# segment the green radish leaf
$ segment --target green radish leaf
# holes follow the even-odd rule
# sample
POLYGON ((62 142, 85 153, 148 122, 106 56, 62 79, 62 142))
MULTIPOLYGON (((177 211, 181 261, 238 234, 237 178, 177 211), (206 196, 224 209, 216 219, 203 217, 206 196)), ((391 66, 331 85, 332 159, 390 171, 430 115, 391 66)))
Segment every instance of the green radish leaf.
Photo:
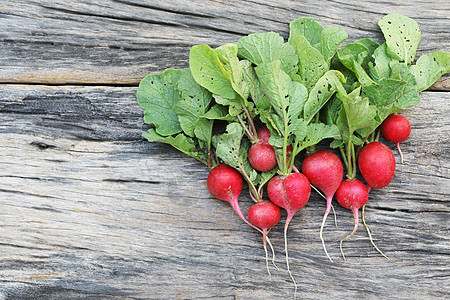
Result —
MULTIPOLYGON (((185 69, 182 73, 178 82, 177 87, 181 94, 181 98, 174 107, 174 111, 178 116, 181 127, 186 134, 192 137, 194 136, 194 129, 196 128, 196 124, 202 115, 204 115, 209 108, 212 98, 211 93, 206 89, 200 86, 194 79, 189 69, 185 69)), ((208 128, 210 125, 206 124, 204 119, 201 123, 207 125, 208 128)))
POLYGON ((414 61, 416 53, 421 37, 421 33, 419 28, 417 22, 410 18, 400 14, 389 14, 382 18, 378 23, 384 35, 386 42, 388 55, 395 59, 396 59, 409 65, 414 61))
POLYGON ((196 138, 207 143, 211 143, 212 135, 212 130, 214 122, 211 120, 203 118, 200 118, 194 125, 194 134, 196 138))
POLYGON ((228 99, 230 98, 225 98, 219 95, 213 95, 214 100, 219 104, 223 106, 228 106, 228 112, 231 116, 235 117, 240 114, 243 110, 243 105, 244 105, 240 98, 228 99))
POLYGON ((345 142, 347 142, 346 137, 348 140, 348 134, 352 135, 356 131, 363 128, 371 128, 372 132, 379 124, 375 118, 377 114, 377 106, 371 105, 368 98, 360 96, 360 89, 356 89, 351 93, 347 95, 340 93, 339 92, 338 97, 342 102, 341 110, 339 114, 337 125, 345 142))
POLYGON ((278 168, 276 167, 274 167, 274 168, 268 171, 264 172, 261 173, 261 177, 259 183, 260 186, 263 186, 270 181, 277 172, 278 168))
POLYGON ((297 69, 298 58, 293 47, 287 43, 285 43, 283 38, 278 33, 272 32, 268 32, 266 33, 255 33, 241 38, 238 42, 238 54, 239 56, 248 60, 257 66, 261 64, 268 63, 276 60, 280 60, 282 70, 286 72, 290 76, 292 80, 298 80, 297 69))
POLYGON ((320 110, 321 116, 321 120, 326 124, 336 124, 339 111, 340 111, 342 103, 340 99, 337 98, 336 94, 332 96, 332 97, 325 105, 321 111, 320 110))
POLYGON ((231 81, 231 75, 225 68, 216 52, 207 45, 196 45, 190 49, 189 63, 192 74, 197 83, 208 90, 213 93, 229 99, 233 99, 237 97, 237 93, 233 88, 231 81))
POLYGON ((250 147, 250 142, 246 139, 244 139, 244 131, 242 127, 239 123, 230 123, 226 129, 226 133, 219 135, 213 136, 213 143, 216 149, 216 155, 225 163, 235 168, 241 173, 245 172, 255 185, 259 182, 259 174, 251 166, 248 161, 248 151, 250 147))
POLYGON ((345 77, 338 71, 334 70, 330 70, 325 73, 319 80, 314 87, 310 92, 307 100, 304 106, 303 113, 303 119, 309 123, 335 92, 339 91, 345 93, 346 93, 342 84, 345 82, 345 77))
POLYGON ((342 29, 338 27, 327 27, 329 28, 324 28, 321 34, 321 39, 319 49, 323 56, 329 67, 332 59, 334 57, 340 44, 345 41, 348 37, 347 33, 342 29))
POLYGON ((289 40, 293 39, 293 40, 300 36, 305 37, 309 44, 317 49, 319 49, 321 42, 323 26, 316 21, 312 18, 308 17, 303 17, 291 22, 290 25, 290 33, 289 40))
POLYGON ((344 146, 344 141, 341 139, 337 139, 339 138, 335 139, 330 143, 330 148, 334 149, 339 148, 344 146))
POLYGON ((374 51, 379 45, 371 40, 372 39, 365 38, 349 44, 340 49, 337 53, 338 58, 345 67, 354 72, 356 76, 361 84, 366 85, 374 83, 374 82, 369 76, 366 71, 370 60, 374 51))
POLYGON ((300 149, 304 149, 317 144, 321 141, 328 138, 340 138, 340 133, 339 128, 335 125, 328 125, 321 123, 312 123, 307 126, 305 139, 300 143, 300 149))
POLYGON ((414 76, 416 80, 418 87, 418 92, 428 89, 432 85, 443 75, 450 72, 450 52, 437 51, 432 53, 428 55, 422 55, 417 61, 415 65, 410 66, 410 71, 414 76))
POLYGON ((228 107, 218 104, 216 104, 211 107, 211 109, 206 112, 201 118, 203 118, 211 120, 222 120, 231 122, 235 120, 235 118, 228 113, 229 109, 228 107))
POLYGON ((247 100, 249 93, 249 88, 247 83, 243 79, 243 70, 244 66, 242 62, 240 62, 237 56, 238 50, 238 45, 230 43, 219 47, 214 50, 218 55, 219 59, 223 65, 225 69, 230 75, 230 79, 232 87, 236 92, 244 101, 247 107, 246 99, 247 100))
POLYGON ((302 84, 291 80, 289 76, 281 69, 280 61, 276 60, 276 61, 258 66, 255 70, 258 77, 261 81, 262 87, 278 117, 272 116, 272 119, 276 123, 277 132, 283 136, 287 134, 288 136, 292 134, 296 135, 301 134, 302 126, 306 126, 301 118, 303 107, 307 99, 308 93, 306 87, 302 84))
POLYGON ((302 83, 306 86, 308 90, 311 90, 320 78, 328 71, 329 67, 327 62, 322 55, 319 50, 310 45, 306 37, 297 34, 289 38, 289 43, 294 47, 297 54, 299 58, 299 62, 298 64, 299 68, 298 72, 300 76, 302 83))
POLYGON ((159 134, 153 128, 142 134, 148 141, 153 142, 160 142, 168 144, 172 146, 178 150, 188 155, 197 159, 203 163, 207 165, 207 155, 200 151, 197 151, 195 143, 193 140, 182 133, 180 133, 175 136, 163 136, 159 134))
POLYGON ((405 64, 392 60, 389 65, 391 72, 390 78, 384 78, 375 84, 364 86, 362 88, 363 93, 369 98, 370 102, 378 107, 378 115, 377 119, 380 123, 391 114, 418 104, 420 100, 416 83, 415 78, 409 71, 405 64))
POLYGON ((374 81, 378 82, 382 80, 382 79, 386 79, 390 77, 391 70, 390 69, 390 63, 392 59, 387 53, 387 47, 386 43, 382 43, 373 53, 374 61, 369 63, 370 76, 372 77, 374 81))
POLYGON ((178 117, 174 109, 180 98, 179 92, 175 88, 178 81, 182 73, 182 70, 168 69, 160 74, 151 74, 142 79, 137 90, 136 96, 138 103, 144 111, 144 121, 148 124, 154 125, 157 133, 164 136, 173 135, 182 131, 178 117))
POLYGON ((286 111, 289 104, 288 94, 291 83, 291 78, 281 68, 281 60, 276 60, 268 63, 261 64, 255 68, 256 73, 260 81, 261 81, 262 89, 277 113, 281 117, 283 117, 286 111))
POLYGON ((269 100, 262 89, 262 86, 250 61, 246 60, 242 60, 243 68, 243 79, 247 84, 249 88, 249 92, 252 99, 256 106, 259 110, 263 110, 269 108, 270 104, 269 100))

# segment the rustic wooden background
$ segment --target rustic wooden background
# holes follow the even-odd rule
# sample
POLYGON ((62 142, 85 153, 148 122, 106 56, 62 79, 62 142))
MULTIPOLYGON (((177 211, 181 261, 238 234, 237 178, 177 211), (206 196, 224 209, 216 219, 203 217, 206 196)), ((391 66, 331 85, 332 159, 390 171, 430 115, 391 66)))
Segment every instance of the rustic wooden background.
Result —
MULTIPOLYGON (((190 46, 203 43, 218 46, 254 32, 275 31, 287 38, 289 22, 303 16, 312 16, 324 26, 340 26, 349 33, 348 42, 367 36, 377 41, 383 40, 376 22, 387 13, 402 13, 416 20, 423 34, 418 55, 438 50, 450 51, 450 3, 446 0, 422 1, 330 1, 308 0, 301 1, 113 0, 94 1, 0 0, 0 299, 286 299, 292 297, 293 287, 285 271, 272 269, 272 276, 267 275, 260 235, 242 222, 227 204, 209 196, 205 183, 208 171, 204 166, 167 145, 147 142, 140 135, 146 129, 135 96, 138 83, 146 74, 159 72, 169 67, 186 68, 190 46)), ((288 236, 292 271, 299 284, 299 299, 449 299, 450 275, 449 199, 450 191, 449 153, 450 131, 450 80, 447 74, 430 89, 422 93, 422 104, 403 112, 412 121, 413 133, 402 146, 407 164, 399 165, 392 184, 384 190, 372 190, 366 213, 377 244, 390 258, 384 259, 372 247, 363 226, 344 246, 348 260, 340 258, 338 241, 350 232, 353 226, 351 213, 335 204, 339 228, 329 218, 324 235, 334 263, 329 262, 323 252, 318 233, 326 203, 314 192, 308 205, 292 220, 288 236)), ((269 234, 278 255, 278 266, 284 267, 282 228, 280 223, 269 234)), ((241 200, 244 211, 251 205, 245 193, 241 200)))

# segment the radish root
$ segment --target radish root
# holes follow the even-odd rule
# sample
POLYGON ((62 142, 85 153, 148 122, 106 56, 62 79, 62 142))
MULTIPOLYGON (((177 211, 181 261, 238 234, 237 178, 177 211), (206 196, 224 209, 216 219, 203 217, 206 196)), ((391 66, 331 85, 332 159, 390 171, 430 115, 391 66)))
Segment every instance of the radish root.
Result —
POLYGON ((323 230, 325 222, 329 213, 330 212, 326 212, 323 218, 319 234, 322 244, 324 250, 326 254, 326 255, 331 262, 333 262, 333 261, 328 253, 327 249, 326 248, 325 242, 323 238, 323 230))
POLYGON ((372 238, 372 236, 369 228, 365 221, 365 212, 364 214, 365 204, 362 208, 362 220, 365 227, 367 231, 370 241, 374 247, 381 255, 387 259, 389 258, 377 247, 372 238))
POLYGON ((288 214, 284 229, 285 250, 286 263, 287 267, 287 271, 294 285, 294 300, 297 296, 297 284, 290 270, 289 260, 288 253, 287 236, 287 232, 288 226, 293 216, 293 214, 288 214))
POLYGON ((340 245, 340 249, 342 256, 345 262, 346 259, 343 250, 342 245, 343 241, 353 236, 356 231, 358 227, 359 220, 358 211, 359 210, 355 209, 353 210, 354 214, 354 228, 351 234, 342 239, 341 238, 340 245))
POLYGON ((275 263, 275 252, 271 242, 270 241, 269 237, 266 234, 266 240, 269 245, 270 249, 271 247, 272 255, 272 263, 277 270, 280 270, 278 266, 275 263))
POLYGON ((335 224, 335 227, 338 228, 337 221, 336 213, 334 208, 332 204, 331 207, 331 208, 333 212, 335 224))

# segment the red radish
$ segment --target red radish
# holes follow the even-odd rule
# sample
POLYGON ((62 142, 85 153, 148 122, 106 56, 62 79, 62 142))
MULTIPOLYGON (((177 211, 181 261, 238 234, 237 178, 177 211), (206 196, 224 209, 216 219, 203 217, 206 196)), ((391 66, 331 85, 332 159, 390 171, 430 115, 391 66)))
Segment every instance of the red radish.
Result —
POLYGON ((257 131, 258 137, 264 141, 265 143, 269 144, 270 132, 270 130, 265 126, 263 127, 257 131))
POLYGON ((308 179, 312 185, 316 187, 324 193, 327 201, 326 211, 324 215, 320 230, 320 236, 324 250, 331 262, 332 260, 328 254, 322 234, 324 225, 327 217, 331 209, 331 204, 333 196, 340 185, 343 177, 343 167, 341 161, 337 155, 330 151, 324 150, 312 153, 305 158, 302 164, 302 172, 308 179))
MULTIPOLYGON (((270 133, 269 129, 265 126, 258 130, 258 137, 268 144, 269 144, 270 133)), ((290 154, 293 150, 293 148, 292 144, 288 146, 287 147, 287 158, 291 157, 290 156, 290 154)))
POLYGON ((358 163, 360 171, 367 183, 367 188, 369 192, 371 188, 379 189, 388 185, 394 177, 396 164, 395 162, 395 158, 391 150, 385 145, 379 142, 374 141, 363 147, 358 158, 358 163))
POLYGON ((300 173, 293 173, 286 176, 282 176, 278 175, 272 178, 269 182, 267 188, 268 195, 271 201, 280 207, 284 208, 287 212, 287 216, 284 228, 284 234, 286 258, 287 270, 295 286, 295 294, 296 296, 297 287, 296 283, 290 271, 289 264, 287 244, 287 228, 295 213, 296 212, 305 206, 309 199, 311 191, 310 183, 306 176, 300 173))
POLYGON ((262 140, 259 140, 251 146, 248 153, 248 157, 250 165, 256 170, 264 172, 273 169, 277 164, 276 155, 273 147, 269 144, 262 140))
POLYGON ((358 227, 359 221, 359 217, 358 212, 359 208, 366 204, 369 197, 369 193, 365 185, 360 181, 356 179, 347 179, 341 183, 339 187, 336 192, 336 198, 339 204, 344 207, 348 209, 352 210, 354 217, 354 228, 351 234, 340 241, 340 248, 342 255, 345 261, 345 256, 342 249, 342 242, 346 239, 351 237, 356 231, 358 227))
MULTIPOLYGON (((268 128, 265 126, 257 131, 258 137, 259 138, 250 148, 248 153, 248 157, 250 165, 256 170, 264 172, 273 169, 277 164, 277 160, 275 151, 272 145, 269 144, 270 132, 268 128)), ((293 150, 293 146, 289 145, 287 148, 287 158, 289 158, 290 154, 293 150)))
POLYGON ((258 137, 259 139, 251 146, 249 150, 248 155, 249 162, 254 169, 263 172, 268 171, 275 167, 277 164, 276 156, 274 148, 270 145, 268 141, 270 137, 270 132, 267 127, 263 127, 257 131, 258 137))
POLYGON ((238 203, 238 199, 243 187, 243 179, 241 175, 237 170, 230 166, 226 164, 220 164, 213 168, 210 172, 207 179, 207 186, 212 196, 225 201, 229 202, 234 210, 244 222, 261 233, 262 233, 266 240, 272 250, 273 256, 273 261, 275 257, 272 245, 268 237, 266 237, 262 230, 257 227, 248 221, 244 216, 240 208, 238 203))
POLYGON ((399 144, 404 141, 408 138, 411 132, 411 125, 409 121, 406 117, 397 114, 393 114, 384 120, 384 121, 380 127, 382 133, 386 139, 392 142, 396 143, 397 148, 399 152, 401 159, 401 163, 403 163, 403 156, 399 144))
POLYGON ((226 164, 219 164, 211 170, 208 176, 207 181, 207 186, 212 196, 218 199, 223 200, 229 202, 232 207, 237 214, 248 224, 253 227, 254 227, 244 216, 241 211, 238 202, 238 198, 242 190, 243 186, 243 179, 241 175, 237 170, 226 164))
POLYGON ((251 206, 248 212, 248 218, 252 224, 262 229, 263 233, 263 244, 266 255, 266 262, 267 270, 270 276, 268 264, 268 256, 266 244, 266 237, 268 229, 273 227, 280 221, 281 213, 279 207, 269 201, 261 201, 251 206))

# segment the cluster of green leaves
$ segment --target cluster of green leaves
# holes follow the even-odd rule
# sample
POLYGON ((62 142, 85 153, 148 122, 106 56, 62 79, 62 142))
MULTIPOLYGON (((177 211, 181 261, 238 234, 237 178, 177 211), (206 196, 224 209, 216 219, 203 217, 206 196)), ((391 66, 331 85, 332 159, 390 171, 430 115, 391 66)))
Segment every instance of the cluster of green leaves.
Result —
POLYGON ((182 70, 168 69, 162 73, 148 75, 141 81, 137 93, 138 104, 144 109, 144 121, 152 127, 142 135, 150 141, 165 142, 211 167, 221 162, 231 165, 242 173, 256 196, 262 187, 277 171, 281 174, 289 174, 292 170, 297 155, 303 150, 315 145, 324 139, 334 138, 331 147, 339 147, 343 153, 350 177, 355 172, 354 163, 355 147, 373 138, 373 132, 388 115, 420 103, 419 92, 428 88, 441 76, 449 71, 449 53, 440 51, 420 57, 413 66, 421 31, 414 20, 398 14, 384 16, 378 23, 387 41, 381 44, 367 38, 350 43, 338 49, 348 36, 345 31, 337 27, 324 28, 312 18, 301 18, 290 23, 290 33, 288 41, 275 32, 257 33, 243 37, 235 44, 227 44, 214 49, 206 45, 198 45, 191 48, 188 69, 182 70), (253 169, 248 162, 248 149, 257 138, 256 127, 266 125, 271 133, 270 143, 278 154, 278 166, 271 171, 262 173, 253 169), (294 147, 288 158, 286 149, 290 144, 294 147))
POLYGON ((348 177, 352 178, 356 176, 355 146, 362 146, 365 142, 369 142, 375 138, 374 132, 389 115, 408 108, 420 103, 419 93, 429 87, 444 74, 450 72, 450 53, 439 51, 421 57, 413 64, 421 36, 418 25, 414 20, 399 14, 390 14, 382 18, 378 23, 385 37, 385 43, 379 44, 368 38, 362 39, 346 45, 337 52, 337 57, 332 66, 346 75, 347 81, 338 91, 329 102, 321 115, 322 120, 328 124, 336 124, 340 132, 340 137, 336 138, 331 145, 340 148, 348 171, 348 177))

